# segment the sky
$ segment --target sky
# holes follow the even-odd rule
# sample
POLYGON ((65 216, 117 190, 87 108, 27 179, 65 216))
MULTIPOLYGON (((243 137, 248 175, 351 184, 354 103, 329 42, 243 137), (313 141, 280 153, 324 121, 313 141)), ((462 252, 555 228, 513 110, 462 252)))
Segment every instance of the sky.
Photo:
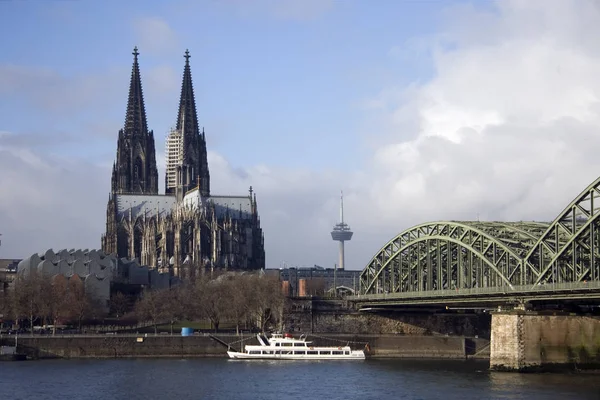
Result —
POLYGON ((332 268, 337 261, 337 246, 329 234, 339 217, 339 191, 344 191, 345 219, 355 233, 346 247, 346 268, 361 270, 385 243, 410 226, 438 220, 550 221, 600 173, 600 68, 600 3, 594 1, 530 0, 473 1, 415 0, 185 0, 157 1, 4 0, 0 2, 0 131, 0 258, 21 258, 47 249, 98 248, 105 228, 111 166, 115 159, 118 130, 123 127, 134 46, 138 46, 140 67, 149 128, 154 131, 160 176, 164 178, 164 138, 176 120, 185 49, 189 49, 200 126, 206 130, 212 194, 245 195, 251 185, 257 195, 268 268, 318 265, 332 268))

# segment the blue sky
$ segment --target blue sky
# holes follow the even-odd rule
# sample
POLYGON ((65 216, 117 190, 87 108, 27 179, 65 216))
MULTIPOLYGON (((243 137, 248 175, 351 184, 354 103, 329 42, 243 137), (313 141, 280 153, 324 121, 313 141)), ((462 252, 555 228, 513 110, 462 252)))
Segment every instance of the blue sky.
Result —
MULTIPOLYGON (((180 74, 183 67, 183 50, 190 49, 200 119, 209 134, 209 146, 240 166, 267 161, 273 165, 354 168, 359 167, 364 156, 361 146, 369 127, 361 112, 362 102, 393 78, 397 84, 426 79, 432 72, 425 61, 395 57, 389 51, 413 37, 434 33, 440 11, 450 3, 443 1, 380 1, 375 3, 359 1, 316 2, 316 6, 308 5, 287 16, 277 14, 276 2, 258 2, 254 10, 240 2, 216 1, 127 1, 92 2, 82 1, 2 2, 0 35, 14 38, 3 45, 0 62, 22 66, 48 69, 63 79, 105 74, 109 69, 123 72, 113 74, 117 89, 105 104, 82 105, 82 110, 59 120, 53 109, 37 118, 22 118, 28 107, 19 95, 1 98, 4 129, 14 132, 46 130, 86 131, 86 124, 98 118, 117 125, 123 119, 132 47, 138 44, 143 78, 151 67, 168 67, 180 74), (151 39, 141 40, 144 30, 138 26, 146 18, 157 18, 169 26, 174 38, 163 48, 143 47, 151 39), (302 151, 292 156, 294 149, 302 151)), ((146 92, 149 125, 161 139, 175 119, 178 90, 176 85, 165 93, 146 92), (154 101, 163 94, 165 101, 154 101)), ((91 155, 102 159, 113 150, 116 131, 94 132, 105 137, 91 155)))
POLYGON ((331 267, 337 260, 337 247, 328 234, 337 220, 339 191, 344 189, 347 221, 356 232, 347 248, 347 265, 360 270, 386 241, 414 224, 440 219, 549 220, 600 172, 600 160, 589 150, 600 146, 599 129, 600 7, 593 1, 566 2, 561 0, 443 1, 362 0, 78 1, 0 1, 0 153, 0 208, 1 258, 21 257, 50 248, 99 248, 118 131, 123 125, 134 45, 138 46, 149 127, 154 130, 158 158, 161 162, 165 137, 176 117, 185 49, 189 49, 200 125, 206 129, 213 194, 245 194, 251 184, 257 192, 269 266, 318 264, 331 267), (571 146, 575 138, 586 146, 571 146))

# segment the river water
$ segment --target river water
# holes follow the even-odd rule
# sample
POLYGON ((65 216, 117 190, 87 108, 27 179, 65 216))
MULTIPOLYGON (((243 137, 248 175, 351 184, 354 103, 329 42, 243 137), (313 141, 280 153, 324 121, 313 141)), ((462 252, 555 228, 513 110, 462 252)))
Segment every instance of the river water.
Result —
POLYGON ((146 399, 263 399, 267 400, 308 399, 346 400, 353 399, 396 399, 415 400, 438 399, 449 400, 488 399, 567 400, 600 399, 600 374, 521 374, 488 372, 488 362, 387 360, 345 361, 238 361, 218 358, 177 360, 157 359, 106 360, 50 360, 0 363, 0 399, 25 399, 29 400, 56 399, 121 399, 125 400, 146 399))

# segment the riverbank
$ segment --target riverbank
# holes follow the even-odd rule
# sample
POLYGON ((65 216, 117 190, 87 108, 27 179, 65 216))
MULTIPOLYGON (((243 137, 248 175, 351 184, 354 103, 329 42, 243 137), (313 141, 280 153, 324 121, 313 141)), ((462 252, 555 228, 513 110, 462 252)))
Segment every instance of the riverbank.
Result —
MULTIPOLYGON (((18 353, 27 355, 28 359, 43 359, 64 358, 68 359, 87 358, 142 358, 146 357, 161 358, 226 357, 226 348, 223 343, 229 344, 233 348, 239 348, 246 344, 257 343, 254 335, 241 336, 225 334, 206 334, 182 337, 173 335, 102 335, 18 336, 18 353)), ((459 359, 474 358, 489 359, 489 341, 485 339, 445 336, 364 335, 329 334, 325 337, 309 335, 309 339, 318 345, 338 345, 348 343, 352 348, 365 349, 369 358, 415 358, 438 359, 459 359)), ((5 345, 14 344, 14 338, 2 338, 5 345)))

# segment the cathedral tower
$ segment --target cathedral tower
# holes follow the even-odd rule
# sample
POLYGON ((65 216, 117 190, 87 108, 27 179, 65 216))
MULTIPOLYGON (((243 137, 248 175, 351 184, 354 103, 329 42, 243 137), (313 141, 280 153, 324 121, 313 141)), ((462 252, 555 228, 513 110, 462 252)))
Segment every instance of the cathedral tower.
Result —
POLYGON ((119 132, 116 161, 113 167, 111 192, 109 196, 106 214, 106 232, 102 237, 102 248, 106 254, 115 254, 120 258, 137 259, 141 264, 168 271, 182 279, 192 278, 209 269, 217 268, 247 270, 264 268, 265 263, 263 235, 257 210, 256 197, 251 189, 249 195, 239 196, 211 194, 205 135, 199 129, 189 61, 189 52, 185 51, 185 64, 176 126, 167 139, 166 166, 166 195, 158 195, 158 180, 153 133, 148 131, 138 63, 138 53, 135 47, 125 125, 119 132))
POLYGON ((210 196, 210 179, 207 156, 207 150, 204 129, 200 134, 189 60, 190 56, 187 49, 184 56, 186 60, 184 69, 181 93, 176 126, 167 139, 166 190, 166 194, 175 194, 184 195, 188 190, 198 187, 202 196, 206 197, 210 196))
POLYGON ((113 166, 111 190, 116 194, 158 194, 158 173, 156 163, 153 131, 148 131, 146 115, 143 97, 141 80, 138 62, 138 51, 136 46, 133 52, 134 56, 124 128, 119 130, 116 161, 113 166))

